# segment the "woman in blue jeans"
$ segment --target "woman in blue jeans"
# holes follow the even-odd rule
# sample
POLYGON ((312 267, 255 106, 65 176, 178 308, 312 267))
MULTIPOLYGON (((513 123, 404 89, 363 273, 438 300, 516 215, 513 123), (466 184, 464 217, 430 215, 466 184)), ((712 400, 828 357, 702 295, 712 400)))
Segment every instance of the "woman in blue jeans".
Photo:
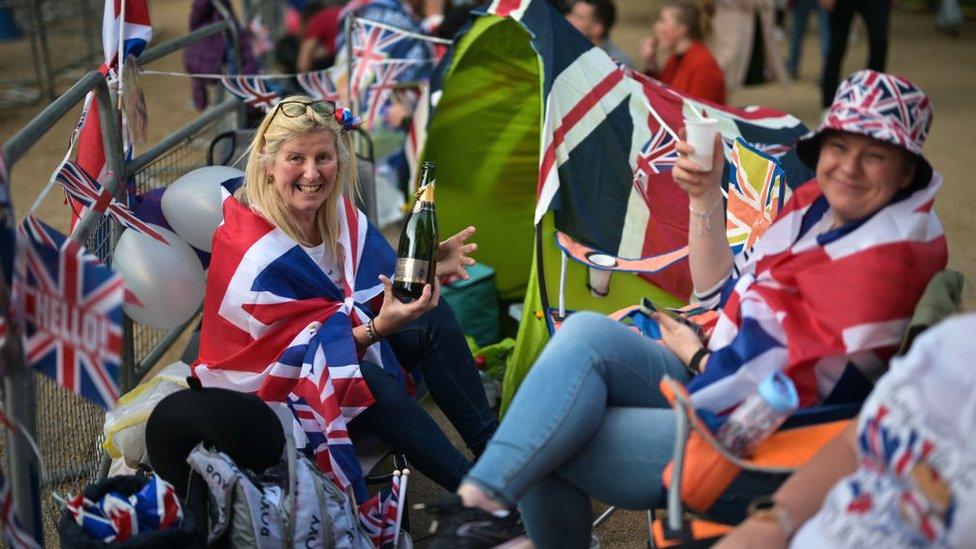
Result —
MULTIPOLYGON (((498 546, 519 538, 520 527, 511 506, 519 505, 529 537, 539 547, 586 547, 590 542, 590 497, 628 508, 655 508, 664 504, 661 474, 673 451, 674 413, 658 388, 665 374, 686 384, 697 409, 724 414, 755 391, 756 385, 775 371, 784 371, 796 385, 802 407, 863 399, 891 355, 929 278, 946 264, 946 242, 931 205, 942 180, 920 153, 933 112, 926 96, 906 79, 865 70, 845 81, 823 125, 796 146, 800 157, 815 170, 816 179, 799 186, 757 245, 733 260, 725 235, 726 222, 720 185, 723 157, 721 140, 715 137, 712 166, 706 171, 690 160, 691 146, 681 141, 673 179, 690 196, 689 263, 698 301, 721 312, 706 347, 691 328, 657 314, 663 338, 660 344, 593 312, 573 314, 549 343, 519 389, 499 429, 452 499, 442 503, 434 548, 498 546), (893 91, 901 92, 901 109, 889 109, 887 99, 893 91)), ((779 479, 742 474, 708 514, 725 521, 740 521, 747 503, 754 495, 770 493, 779 479)))

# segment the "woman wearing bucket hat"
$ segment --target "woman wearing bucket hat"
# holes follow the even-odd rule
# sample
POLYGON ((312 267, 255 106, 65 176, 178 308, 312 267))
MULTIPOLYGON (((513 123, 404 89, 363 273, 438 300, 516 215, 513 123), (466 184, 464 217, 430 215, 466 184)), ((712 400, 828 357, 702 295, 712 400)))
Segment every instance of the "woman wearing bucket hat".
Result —
MULTIPOLYGON (((865 70, 846 80, 824 124, 800 143, 803 158, 815 169, 817 178, 798 187, 774 223, 752 249, 734 258, 725 237, 726 222, 720 185, 723 158, 720 138, 715 139, 713 165, 703 170, 690 160, 691 147, 682 141, 673 178, 690 195, 690 265, 700 303, 720 310, 716 327, 706 347, 691 328, 660 315, 663 346, 595 313, 574 313, 554 336, 520 387, 500 427, 452 500, 445 501, 434 547, 482 547, 469 541, 475 531, 509 531, 501 515, 518 503, 529 536, 538 547, 586 547, 590 540, 590 497, 627 508, 655 508, 663 505, 662 472, 674 449, 675 415, 658 387, 665 374, 686 384, 696 407, 718 421, 776 370, 792 378, 802 407, 863 400, 896 348, 918 299, 930 278, 947 264, 945 238, 931 205, 941 182, 920 153, 933 114, 927 96, 905 79, 865 70)), ((715 519, 733 523, 742 519, 747 501, 771 490, 782 478, 743 473, 708 511, 715 519)))
MULTIPOLYGON (((420 368, 431 394, 474 453, 478 455, 497 424, 461 329, 446 303, 439 303, 439 285, 425 287, 422 296, 410 304, 393 298, 390 280, 396 254, 351 200, 357 172, 350 132, 360 121, 348 110, 329 102, 294 95, 281 101, 265 116, 252 142, 242 186, 223 201, 224 218, 213 238, 213 254, 205 294, 200 354, 191 371, 206 386, 252 393, 283 411, 298 442, 341 489, 354 488, 357 501, 366 498, 365 483, 347 431, 368 431, 407 456, 412 465, 445 488, 453 489, 471 465, 409 394, 412 384, 404 369, 420 368)), ((475 230, 469 227, 439 245, 437 275, 466 277, 475 245, 464 242, 475 230)))

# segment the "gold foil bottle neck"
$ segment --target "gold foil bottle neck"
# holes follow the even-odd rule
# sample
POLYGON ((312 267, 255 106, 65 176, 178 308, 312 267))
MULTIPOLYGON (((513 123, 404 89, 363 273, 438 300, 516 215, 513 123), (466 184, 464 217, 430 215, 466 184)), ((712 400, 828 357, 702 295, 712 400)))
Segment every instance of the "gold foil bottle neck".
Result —
POLYGON ((419 188, 417 192, 417 196, 416 201, 421 202, 434 203, 434 192, 435 188, 436 180, 435 180, 419 188))

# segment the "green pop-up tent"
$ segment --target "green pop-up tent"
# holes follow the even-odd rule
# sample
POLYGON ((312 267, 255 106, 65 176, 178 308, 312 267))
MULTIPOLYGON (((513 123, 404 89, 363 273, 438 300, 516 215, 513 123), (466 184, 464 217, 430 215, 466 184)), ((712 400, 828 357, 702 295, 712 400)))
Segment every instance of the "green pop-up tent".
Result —
POLYGON ((493 267, 502 299, 524 299, 516 349, 508 360, 502 400, 507 403, 549 337, 560 304, 568 310, 592 310, 609 313, 650 298, 657 306, 682 306, 691 290, 686 258, 687 198, 670 177, 678 130, 687 116, 719 117, 722 136, 781 146, 806 131, 797 119, 775 111, 726 109, 685 98, 654 82, 623 69, 579 34, 545 0, 496 0, 455 44, 434 82, 430 100, 434 113, 428 125, 423 157, 438 163, 438 217, 445 236, 471 224, 478 226, 479 260, 493 267), (590 271, 598 268, 593 254, 609 257, 615 270, 607 297, 593 297, 586 285, 590 271))
MULTIPOLYGON (((513 19, 488 15, 479 18, 455 49, 428 131, 424 157, 438 163, 438 215, 442 233, 448 235, 468 225, 477 226, 478 260, 494 267, 500 296, 507 301, 525 297, 515 353, 510 357, 504 387, 503 402, 507 402, 550 335, 543 315, 543 287, 548 302, 557 303, 561 254, 555 245, 552 215, 545 218, 538 228, 533 221, 540 161, 540 137, 543 127, 542 79, 543 67, 526 28, 513 19), (551 281, 540 281, 540 265, 547 267, 544 272, 554 274, 551 281)), ((575 308, 609 312, 633 303, 642 296, 653 295, 659 302, 676 305, 680 302, 635 276, 614 276, 611 295, 601 299, 593 298, 585 287, 586 268, 575 262, 567 268, 566 301, 575 308)))

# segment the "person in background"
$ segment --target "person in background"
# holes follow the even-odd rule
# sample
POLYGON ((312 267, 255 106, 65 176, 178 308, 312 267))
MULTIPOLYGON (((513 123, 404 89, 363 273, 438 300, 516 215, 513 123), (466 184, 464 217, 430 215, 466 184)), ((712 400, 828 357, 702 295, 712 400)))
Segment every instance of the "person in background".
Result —
MULTIPOLYGON (((240 25, 235 18, 242 67, 234 67, 223 34, 212 35, 188 46, 184 53, 184 67, 188 73, 212 74, 225 72, 229 74, 237 73, 252 74, 258 71, 258 64, 253 54, 250 36, 240 25)), ((219 4, 230 13, 235 13, 229 0, 194 0, 190 10, 189 27, 190 31, 224 20, 215 4, 219 4)), ((194 107, 198 110, 204 110, 210 102, 208 96, 208 87, 212 89, 220 87, 218 81, 200 78, 191 78, 191 96, 194 107)))
POLYGON ((566 15, 567 19, 576 29, 597 46, 604 50, 612 59, 634 69, 633 61, 610 40, 610 32, 616 21, 616 7, 612 0, 578 0, 573 3, 570 12, 566 15))
POLYGON ((677 91, 700 99, 724 105, 726 99, 724 76, 715 59, 703 42, 709 25, 707 13, 692 0, 665 0, 654 28, 654 35, 643 40, 641 47, 641 56, 645 73, 665 83, 677 91), (656 55, 659 50, 670 54, 662 69, 657 70, 656 55))
POLYGON ((336 55, 336 40, 340 31, 339 26, 339 15, 342 9, 339 5, 320 7, 307 18, 303 31, 296 62, 297 72, 305 72, 325 68, 332 65, 336 55))
POLYGON ((907 356, 893 360, 890 371, 882 377, 860 413, 860 417, 793 475, 772 497, 762 500, 762 508, 715 546, 722 549, 749 547, 811 549, 815 548, 970 547, 976 539, 976 490, 973 483, 976 459, 972 430, 976 417, 976 369, 972 368, 976 347, 971 334, 976 333, 976 313, 945 320, 920 336, 907 356))
POLYGON ((885 70, 887 54, 891 0, 819 0, 820 5, 829 12, 830 31, 830 42, 826 63, 824 67, 822 86, 822 107, 829 107, 837 89, 852 23, 855 13, 860 13, 867 29, 869 48, 867 68, 881 72, 885 70))
POLYGON ((792 80, 798 78, 804 38, 806 32, 808 17, 811 11, 816 11, 818 18, 817 22, 821 54, 821 70, 826 63, 829 52, 830 38, 830 24, 828 12, 815 0, 791 0, 790 10, 792 15, 792 21, 790 39, 790 54, 787 64, 787 72, 792 80))
POLYGON ((784 82, 788 79, 786 68, 775 37, 774 10, 774 0, 714 0, 714 11, 711 50, 724 73, 727 92, 732 92, 746 85, 762 83, 768 80, 784 82))

